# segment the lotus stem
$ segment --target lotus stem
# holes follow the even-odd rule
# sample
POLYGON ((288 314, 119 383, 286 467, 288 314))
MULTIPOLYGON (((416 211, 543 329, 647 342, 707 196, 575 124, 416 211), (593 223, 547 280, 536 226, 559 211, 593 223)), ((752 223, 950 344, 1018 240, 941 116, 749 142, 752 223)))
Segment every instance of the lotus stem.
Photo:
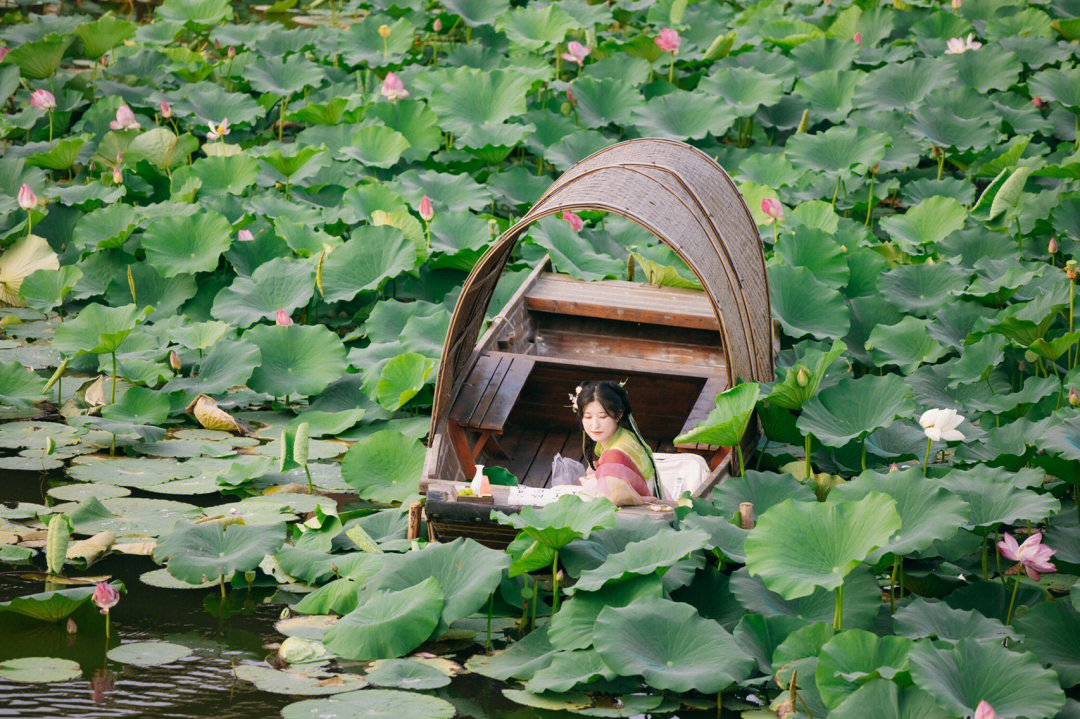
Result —
POLYGON ((836 185, 832 199, 831 204, 835 207, 836 200, 839 194, 840 186, 841 181, 839 175, 837 179, 836 185))
POLYGON ((928 438, 927 447, 923 464, 923 473, 924 477, 927 476, 927 471, 930 455, 931 448, 933 441, 932 439, 928 438))
POLYGON ((811 463, 811 437, 809 433, 805 437, 805 469, 806 479, 810 480, 812 476, 811 463))
POLYGON ((773 224, 774 246, 778 241, 778 224, 774 219, 773 224))
POLYGON ((1016 576, 1013 590, 1005 622, 1005 626, 1009 626, 1010 624, 1020 579, 1020 573, 1019 568, 1016 576))
POLYGON ((539 591, 539 583, 538 578, 534 581, 532 600, 531 614, 529 622, 530 630, 531 632, 535 628, 536 616, 539 591))
POLYGON ((48 112, 49 124, 49 142, 51 143, 53 140, 53 114, 51 110, 48 112))
POLYGON ((669 68, 669 83, 673 84, 673 74, 674 68, 675 56, 676 55, 672 54, 671 62, 669 68))
POLYGON ((872 217, 873 201, 873 197, 874 175, 871 175, 869 189, 868 202, 867 215, 863 226, 869 226, 872 217))
POLYGON ((219 584, 222 601, 226 598, 225 582, 224 578, 224 574, 222 574, 219 579, 219 584))
POLYGON ((937 158, 938 166, 936 179, 940 180, 941 178, 945 156, 944 151, 940 151, 937 158))
POLYGON ((865 437, 861 443, 861 468, 864 472, 867 468, 866 461, 867 453, 866 446, 866 442, 865 437))
POLYGON ((487 611, 487 623, 485 639, 485 651, 490 653, 491 649, 491 630, 494 594, 489 599, 487 611))
POLYGON ((843 584, 837 588, 835 596, 836 598, 836 606, 834 615, 833 628, 834 632, 838 632, 842 631, 843 596, 843 584))
POLYGON ((112 359, 112 382, 110 403, 115 403, 115 402, 117 371, 117 362, 115 350, 111 353, 112 359))
MULTIPOLYGON (((1074 311, 1073 307, 1074 287, 1075 281, 1071 279, 1069 286, 1069 328, 1070 334, 1073 330, 1074 322, 1074 311)), ((1069 354, 1067 357, 1067 363, 1071 370, 1074 366, 1075 368, 1076 359, 1080 354, 1080 350, 1077 351, 1076 355, 1073 355, 1072 348, 1069 348, 1069 354), (1068 360, 1070 356, 1072 360, 1068 360)))
POLYGON ((890 613, 895 612, 895 600, 894 591, 897 574, 897 569, 899 562, 899 555, 895 556, 889 582, 889 591, 890 613))
POLYGON ((982 542, 981 565, 984 581, 988 581, 988 541, 989 535, 985 535, 982 542))
MULTIPOLYGON (((279 143, 282 141, 283 133, 284 111, 285 113, 289 99, 286 95, 282 101, 281 107, 279 111, 278 136, 279 143)), ((384 44, 385 46, 385 39, 384 44)))
POLYGON ((107 649, 110 636, 110 622, 111 618, 109 613, 107 612, 105 613, 106 619, 105 631, 106 639, 106 647, 107 649))
POLYGON ((558 559, 558 550, 555 549, 552 564, 553 597, 552 610, 552 614, 558 611, 559 599, 559 584, 557 571, 558 559))
POLYGON ((308 485, 308 491, 309 495, 314 493, 312 479, 308 464, 305 463, 303 466, 305 471, 308 485))
POLYGON ((735 447, 739 462, 740 477, 741 476, 745 475, 745 466, 743 453, 741 448, 741 444, 736 444, 736 447, 735 447))

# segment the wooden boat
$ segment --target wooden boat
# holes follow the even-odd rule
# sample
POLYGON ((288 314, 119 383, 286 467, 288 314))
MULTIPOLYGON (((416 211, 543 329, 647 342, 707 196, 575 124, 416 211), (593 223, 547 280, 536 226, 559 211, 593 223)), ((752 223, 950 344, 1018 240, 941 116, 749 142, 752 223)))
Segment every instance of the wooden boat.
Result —
MULTIPOLYGON (((491 510, 520 510, 522 491, 510 505, 511 487, 493 487, 493 497, 459 496, 478 463, 505 467, 526 487, 547 487, 555 453, 581 460, 581 429, 567 397, 582 380, 625 380, 639 427, 655 451, 691 451, 707 457, 712 473, 696 494, 705 495, 731 471, 732 448, 697 445, 674 447, 673 438, 705 419, 720 393, 740 380, 770 381, 773 377, 774 339, 761 243, 756 225, 734 184, 718 164, 698 149, 672 140, 642 139, 619 143, 594 154, 564 173, 525 216, 502 235, 474 267, 464 285, 450 323, 437 378, 429 446, 420 484, 431 538, 442 542, 462 535, 492 546, 505 546, 517 533, 489 520, 491 510), (700 281, 702 291, 622 281, 585 282, 554 273, 545 257, 478 339, 496 283, 518 239, 535 220, 565 211, 600 210, 623 216, 650 231, 675 251, 700 281)), ((752 449, 757 440, 756 421, 744 440, 744 452, 752 449)), ((628 511, 658 514, 650 508, 624 508, 628 511)))

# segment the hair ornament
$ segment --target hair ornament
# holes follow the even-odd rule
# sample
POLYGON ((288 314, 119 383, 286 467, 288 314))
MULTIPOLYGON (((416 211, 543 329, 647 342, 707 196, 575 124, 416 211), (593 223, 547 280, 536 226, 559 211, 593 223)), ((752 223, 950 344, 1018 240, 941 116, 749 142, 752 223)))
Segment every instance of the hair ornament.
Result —
POLYGON ((572 411, 576 414, 579 410, 577 398, 580 393, 581 393, 582 389, 581 385, 578 385, 575 389, 575 393, 568 393, 569 399, 570 397, 572 411))

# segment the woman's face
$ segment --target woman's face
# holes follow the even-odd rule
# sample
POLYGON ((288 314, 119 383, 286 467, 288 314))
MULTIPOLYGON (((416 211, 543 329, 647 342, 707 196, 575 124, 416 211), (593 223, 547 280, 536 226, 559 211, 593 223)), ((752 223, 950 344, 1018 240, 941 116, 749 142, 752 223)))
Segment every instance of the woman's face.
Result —
POLYGON ((590 438, 602 445, 606 445, 614 435, 618 427, 617 418, 608 415, 599 401, 594 400, 586 405, 582 413, 582 421, 583 429, 590 438))

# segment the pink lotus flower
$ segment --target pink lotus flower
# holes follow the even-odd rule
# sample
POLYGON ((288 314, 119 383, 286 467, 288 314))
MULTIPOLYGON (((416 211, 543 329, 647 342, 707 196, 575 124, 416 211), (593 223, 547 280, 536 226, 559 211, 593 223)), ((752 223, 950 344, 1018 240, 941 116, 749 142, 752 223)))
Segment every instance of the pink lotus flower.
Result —
POLYGON ((38 205, 38 198, 28 184, 23 183, 20 188, 17 195, 17 202, 22 209, 28 211, 38 205))
POLYGON ((773 198, 766 197, 761 200, 760 207, 762 212, 768 216, 770 220, 783 221, 785 218, 783 214, 783 207, 779 201, 773 198))
POLYGON ((432 203, 429 197, 425 193, 419 205, 419 214, 425 222, 430 222, 434 215, 432 203))
POLYGON ((227 117, 218 124, 216 124, 212 121, 208 121, 209 130, 207 134, 207 139, 213 141, 228 135, 231 131, 227 117))
POLYGON ((122 173, 119 165, 114 165, 112 171, 112 177, 114 185, 121 185, 123 181, 122 173))
POLYGON ((56 107, 56 101, 54 95, 48 91, 43 89, 38 89, 31 94, 29 100, 30 105, 37 109, 49 111, 56 107))
POLYGON ((570 211, 564 211, 562 214, 562 219, 568 222, 574 232, 580 232, 582 229, 584 224, 582 218, 576 214, 570 211))
POLYGON ((381 87, 381 94, 388 99, 392 101, 409 97, 409 92, 404 89, 403 83, 399 77, 392 72, 388 72, 381 87))
POLYGON ((1056 254, 1059 250, 1059 245, 1056 237, 1051 237, 1051 238, 1048 244, 1048 250, 1049 254, 1056 254))
POLYGON ((861 32, 856 32, 853 37, 854 44, 861 45, 862 40, 862 37, 861 32))
POLYGON ((660 31, 659 36, 655 39, 655 43, 659 46, 662 51, 670 53, 674 56, 677 52, 681 43, 681 39, 679 35, 676 31, 669 28, 665 28, 660 31))
POLYGON ((1039 580, 1039 572, 1046 573, 1052 573, 1058 571, 1049 559, 1058 551, 1041 544, 1043 534, 1039 532, 1032 535, 1021 544, 1017 544, 1016 539, 1006 532, 1003 540, 998 542, 998 547, 1002 555, 1007 559, 1018 562, 1020 567, 1035 581, 1039 580))
POLYGON ((133 112, 127 104, 122 104, 118 109, 116 113, 116 119, 110 123, 110 128, 114 130, 137 130, 141 128, 141 124, 137 121, 133 112))
POLYGON ((7 46, 2 46, 4 47, 0 47, 0 61, 1 63, 3 59, 10 50, 7 46))
MULTIPOLYGON (((962 0, 951 0, 951 7, 955 10, 957 10, 961 8, 962 4, 962 0)), ((995 714, 995 719, 996 719, 996 715, 995 714)))
POLYGON ((436 18, 433 24, 433 31, 437 33, 442 31, 443 26, 440 18, 436 18))
POLYGON ((1039 109, 1043 109, 1047 107, 1047 103, 1037 96, 1032 98, 1032 103, 1039 109))
POLYGON ((286 313, 284 309, 278 309, 276 316, 276 324, 280 326, 289 326, 294 324, 294 323, 290 316, 286 313))
POLYGON ((171 105, 167 102, 163 100, 159 101, 160 113, 163 119, 170 119, 172 116, 172 112, 171 105))
POLYGON ((961 54, 969 50, 976 50, 982 47, 982 43, 973 40, 975 34, 969 33, 966 40, 959 38, 950 38, 947 42, 947 48, 944 54, 961 54))
POLYGON ((182 366, 181 360, 179 356, 175 350, 171 350, 169 357, 169 364, 174 372, 179 372, 182 366))
POLYGON ((253 234, 250 230, 244 229, 240 229, 237 234, 237 240, 243 242, 249 242, 254 240, 253 234))
POLYGON ((561 58, 569 62, 576 63, 579 67, 583 65, 584 60, 591 52, 591 48, 587 47, 576 41, 570 41, 567 46, 567 52, 561 54, 561 58))
MULTIPOLYGON (((977 707, 973 719, 999 719, 998 715, 987 701, 981 700, 977 707)), ((959 0, 953 0, 954 6, 955 7, 959 5, 959 0)))
POLYGON ((91 601, 99 608, 102 614, 108 615, 110 609, 118 603, 120 598, 119 593, 107 582, 104 581, 97 584, 91 601))

